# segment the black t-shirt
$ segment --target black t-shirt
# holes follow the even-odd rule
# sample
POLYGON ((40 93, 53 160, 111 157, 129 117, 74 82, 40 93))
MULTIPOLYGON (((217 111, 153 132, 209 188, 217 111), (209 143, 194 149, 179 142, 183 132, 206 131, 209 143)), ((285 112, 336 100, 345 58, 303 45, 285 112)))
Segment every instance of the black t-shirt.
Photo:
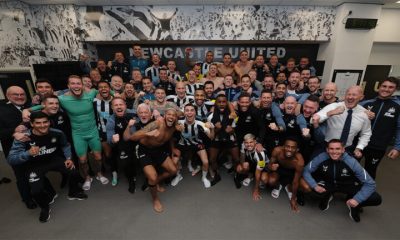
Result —
POLYGON ((65 148, 70 148, 70 146, 66 139, 65 135, 59 130, 50 128, 48 134, 41 136, 36 135, 32 133, 30 136, 30 141, 25 142, 25 149, 28 150, 33 146, 39 146, 39 154, 32 157, 32 161, 44 161, 51 160, 55 158, 61 158, 65 159, 64 152, 65 148))

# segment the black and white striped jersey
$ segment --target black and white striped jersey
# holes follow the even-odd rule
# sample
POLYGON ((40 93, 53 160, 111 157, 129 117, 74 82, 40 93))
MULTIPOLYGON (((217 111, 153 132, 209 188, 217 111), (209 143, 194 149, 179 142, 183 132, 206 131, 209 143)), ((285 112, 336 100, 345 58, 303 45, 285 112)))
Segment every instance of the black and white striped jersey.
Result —
POLYGON ((166 97, 166 100, 175 103, 182 111, 184 107, 184 106, 189 103, 194 103, 194 97, 192 96, 185 96, 184 98, 180 98, 176 95, 170 95, 166 97))
POLYGON ((150 66, 152 67, 148 67, 145 71, 145 76, 150 77, 152 81, 154 86, 158 84, 159 82, 159 71, 160 67, 150 66))
POLYGON ((193 84, 186 84, 186 93, 187 95, 191 95, 194 96, 196 90, 201 89, 203 89, 203 84, 201 83, 195 83, 193 84))
POLYGON ((96 119, 99 131, 103 132, 101 133, 106 133, 106 129, 107 121, 109 118, 113 113, 112 109, 111 108, 111 99, 109 100, 103 100, 96 98, 93 99, 93 104, 95 112, 96 119))
POLYGON ((258 152, 256 150, 252 151, 249 151, 244 148, 244 142, 242 145, 241 153, 245 155, 245 161, 254 164, 256 164, 256 168, 260 170, 266 169, 269 162, 269 160, 266 151, 258 152))
POLYGON ((214 105, 214 102, 212 101, 207 101, 201 106, 195 105, 197 108, 196 119, 203 122, 206 122, 209 114, 210 114, 211 110, 211 109, 214 105))
POLYGON ((179 72, 173 72, 173 73, 168 70, 167 72, 168 76, 169 77, 170 77, 176 81, 182 81, 182 77, 179 75, 179 72))
POLYGON ((201 66, 201 74, 204 76, 208 73, 210 66, 212 63, 202 62, 196 62, 196 64, 200 64, 201 66))
POLYGON ((204 144, 202 138, 204 138, 206 132, 208 133, 210 130, 206 128, 204 123, 200 121, 196 120, 193 124, 189 124, 184 120, 179 120, 178 123, 183 125, 185 127, 184 128, 180 135, 180 140, 179 138, 178 144, 184 146, 192 146, 200 144, 204 144))

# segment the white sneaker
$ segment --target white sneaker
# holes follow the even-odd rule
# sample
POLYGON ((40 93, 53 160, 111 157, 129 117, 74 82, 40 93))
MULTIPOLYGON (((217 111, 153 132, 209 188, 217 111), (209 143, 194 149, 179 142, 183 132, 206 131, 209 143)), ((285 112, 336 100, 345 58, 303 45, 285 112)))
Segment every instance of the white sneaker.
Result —
POLYGON ((93 180, 91 177, 90 179, 86 179, 83 185, 82 184, 82 189, 85 191, 89 191, 91 187, 91 183, 93 180))
POLYGON ((100 176, 97 176, 96 179, 100 181, 103 185, 105 185, 109 183, 109 181, 106 177, 102 176, 98 177, 100 176))
POLYGON ((289 200, 291 200, 292 196, 292 192, 289 191, 288 184, 286 187, 285 185, 285 190, 288 196, 289 200))
POLYGON ((197 165, 195 169, 192 169, 194 170, 190 173, 192 173, 192 176, 194 176, 201 171, 201 168, 198 164, 198 167, 197 165))
POLYGON ((171 181, 171 186, 173 186, 173 187, 177 185, 183 178, 184 177, 180 174, 176 174, 178 175, 171 181))
POLYGON ((246 178, 242 181, 242 185, 246 187, 249 186, 249 185, 253 179, 251 178, 246 178))
POLYGON ((271 191, 271 195, 272 197, 277 199, 278 197, 279 199, 280 192, 282 188, 282 184, 281 186, 280 184, 278 189, 274 189, 271 191))
POLYGON ((203 182, 205 188, 207 188, 211 187, 211 182, 206 178, 202 178, 202 182, 203 182))
POLYGON ((228 161, 224 163, 223 166, 227 169, 231 169, 233 165, 232 162, 233 161, 228 161))
POLYGON ((194 167, 193 169, 192 165, 190 160, 188 163, 188 167, 187 165, 188 169, 188 171, 192 173, 194 171, 194 167))

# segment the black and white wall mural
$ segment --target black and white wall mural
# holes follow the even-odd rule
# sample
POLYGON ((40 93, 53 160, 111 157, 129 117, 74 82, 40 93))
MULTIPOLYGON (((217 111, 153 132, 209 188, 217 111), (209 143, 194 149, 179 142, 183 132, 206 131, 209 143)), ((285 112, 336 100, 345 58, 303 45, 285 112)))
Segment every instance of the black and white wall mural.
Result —
POLYGON ((78 16, 82 29, 88 35, 85 39, 90 41, 105 40, 313 40, 326 41, 330 39, 332 26, 334 22, 335 8, 329 7, 253 6, 181 6, 177 7, 159 6, 137 6, 133 7, 127 6, 106 6, 104 7, 81 7, 78 12, 78 16))
POLYGON ((36 63, 43 63, 47 61, 66 61, 77 60, 84 47, 82 43, 82 34, 76 16, 77 9, 72 5, 30 5, 17 1, 0 2, 0 68, 13 67, 26 67, 36 63))
POLYGON ((63 5, 28 5, 19 1, 1 1, 0 6, 0 68, 13 67, 26 67, 34 63, 42 63, 46 61, 69 61, 78 59, 80 53, 87 53, 95 59, 97 53, 93 46, 84 42, 107 41, 169 40, 306 40, 329 41, 336 11, 334 7, 264 6, 85 6, 63 5))

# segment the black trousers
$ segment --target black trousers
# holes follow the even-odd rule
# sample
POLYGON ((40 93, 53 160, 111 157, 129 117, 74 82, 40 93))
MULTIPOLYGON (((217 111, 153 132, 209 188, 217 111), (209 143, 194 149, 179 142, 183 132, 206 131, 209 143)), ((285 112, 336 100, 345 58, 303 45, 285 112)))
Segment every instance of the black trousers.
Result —
MULTIPOLYGON (((332 194, 337 192, 347 194, 348 199, 350 199, 354 197, 360 189, 361 189, 362 185, 343 185, 325 184, 323 187, 327 190, 326 192, 321 194, 317 193, 316 193, 320 198, 328 197, 332 194)), ((382 203, 382 199, 380 195, 376 191, 369 196, 369 198, 359 204, 358 207, 374 206, 378 206, 382 203)))
POLYGON ((126 176, 128 180, 129 181, 134 180, 132 179, 136 177, 137 173, 138 165, 139 167, 138 161, 136 157, 135 150, 135 146, 130 142, 120 141, 117 145, 113 146, 112 153, 112 155, 110 163, 111 171, 115 171, 118 172, 119 168, 119 163, 121 163, 123 169, 126 176))
POLYGON ((50 171, 55 171, 60 173, 68 178, 69 190, 69 195, 82 191, 78 184, 80 180, 79 172, 75 169, 67 169, 65 166, 64 159, 60 157, 56 157, 48 160, 37 161, 33 160, 29 162, 26 167, 26 178, 28 179, 31 192, 33 198, 40 207, 44 208, 48 207, 49 203, 54 195, 53 193, 49 192, 45 185, 46 174, 50 171))
MULTIPOLYGON (((33 198, 32 198, 30 185, 28 180, 26 170, 27 172, 27 164, 22 164, 18 165, 13 165, 11 166, 13 170, 14 174, 16 178, 16 183, 18 191, 22 199, 25 203, 33 201, 33 198)), ((50 182, 47 177, 44 177, 43 181, 44 187, 52 196, 56 194, 56 193, 50 182)))
POLYGON ((375 179, 378 166, 385 154, 385 150, 380 150, 369 148, 368 147, 364 149, 363 154, 365 158, 365 169, 373 179, 375 179))

